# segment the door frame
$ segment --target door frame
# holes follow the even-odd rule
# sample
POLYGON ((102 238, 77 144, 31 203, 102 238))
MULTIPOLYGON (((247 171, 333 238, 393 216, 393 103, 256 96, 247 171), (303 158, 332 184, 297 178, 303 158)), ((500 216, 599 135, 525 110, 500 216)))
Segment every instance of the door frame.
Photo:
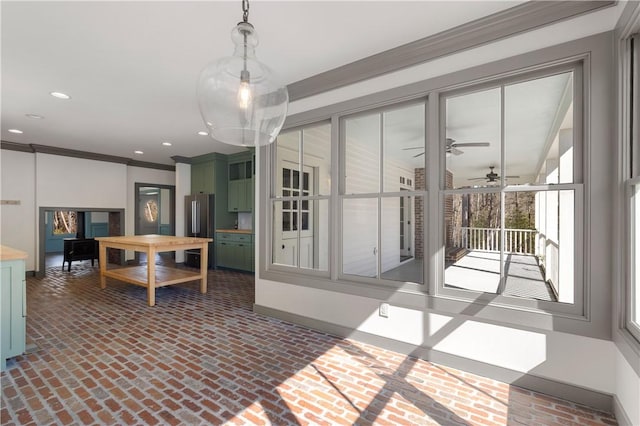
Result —
MULTIPOLYGON (((140 212, 139 210, 140 196, 140 187, 152 187, 162 189, 169 189, 170 193, 170 203, 169 210, 170 218, 171 234, 175 235, 176 224, 175 223, 175 185, 158 184, 150 183, 145 183, 135 182, 134 187, 134 235, 139 235, 140 229, 138 220, 140 212)), ((160 210, 163 206, 159 206, 160 210)))

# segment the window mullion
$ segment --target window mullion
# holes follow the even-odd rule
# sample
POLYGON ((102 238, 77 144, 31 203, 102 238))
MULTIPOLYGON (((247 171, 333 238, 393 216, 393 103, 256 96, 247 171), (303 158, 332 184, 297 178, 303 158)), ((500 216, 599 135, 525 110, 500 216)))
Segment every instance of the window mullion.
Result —
MULTIPOLYGON (((296 237, 297 241, 296 260, 296 265, 299 270, 301 266, 301 256, 300 254, 302 246, 301 235, 301 226, 302 222, 301 217, 301 195, 302 191, 303 169, 303 152, 304 134, 304 130, 300 129, 298 137, 298 183, 297 188, 293 188, 299 192, 296 198, 297 202, 296 209, 292 210, 297 212, 296 219, 296 226, 297 230, 296 237)), ((292 184, 293 182, 293 175, 292 177, 292 184)))
POLYGON ((384 125, 385 117, 383 111, 379 115, 380 119, 379 132, 379 190, 377 206, 378 213, 377 220, 377 254, 376 252, 377 260, 377 278, 381 279, 382 249, 382 200, 381 195, 384 191, 384 141, 384 125))
POLYGON ((499 295, 503 291, 506 285, 505 268, 505 210, 506 206, 505 201, 505 194, 504 190, 506 183, 506 152, 505 129, 505 86, 501 84, 500 91, 500 160, 501 164, 500 183, 500 253, 499 257, 500 259, 500 283, 497 292, 499 295))

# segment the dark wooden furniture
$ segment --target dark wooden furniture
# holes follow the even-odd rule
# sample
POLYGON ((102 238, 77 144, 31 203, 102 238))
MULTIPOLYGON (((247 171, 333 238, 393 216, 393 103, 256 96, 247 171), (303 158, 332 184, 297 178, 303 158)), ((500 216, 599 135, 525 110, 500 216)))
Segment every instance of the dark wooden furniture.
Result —
POLYGON ((64 238, 63 255, 63 261, 62 270, 64 270, 65 262, 68 262, 68 271, 70 271, 72 261, 91 260, 92 266, 94 266, 95 259, 98 259, 99 248, 98 241, 92 238, 64 238))

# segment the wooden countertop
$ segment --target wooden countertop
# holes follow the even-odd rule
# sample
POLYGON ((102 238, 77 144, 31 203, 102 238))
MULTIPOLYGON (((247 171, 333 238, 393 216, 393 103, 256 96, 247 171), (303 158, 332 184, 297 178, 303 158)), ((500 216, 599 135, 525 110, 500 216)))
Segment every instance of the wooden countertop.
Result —
POLYGON ((163 235, 158 235, 153 234, 149 235, 122 236, 106 237, 95 237, 96 240, 111 243, 131 244, 135 245, 154 246, 160 245, 164 246, 173 245, 180 245, 198 243, 205 241, 210 242, 214 240, 210 238, 188 237, 182 237, 163 235))
POLYGON ((253 234, 253 230, 249 229, 216 229, 216 232, 230 233, 243 234, 253 234))
POLYGON ((0 245, 0 261, 16 260, 25 259, 28 257, 28 253, 6 246, 0 245))

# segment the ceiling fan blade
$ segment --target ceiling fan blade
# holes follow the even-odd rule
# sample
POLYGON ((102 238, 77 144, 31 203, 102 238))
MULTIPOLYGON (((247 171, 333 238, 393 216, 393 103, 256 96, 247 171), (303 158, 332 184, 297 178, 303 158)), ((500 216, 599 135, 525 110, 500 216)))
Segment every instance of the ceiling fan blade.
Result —
POLYGON ((424 147, 423 146, 419 146, 417 147, 411 147, 403 148, 403 150, 409 150, 420 149, 424 149, 424 147))
POLYGON ((521 177, 519 176, 515 176, 516 175, 512 176, 507 176, 504 178, 509 179, 517 179, 521 177))
POLYGON ((418 154, 413 156, 413 158, 414 158, 424 155, 424 152, 422 152, 418 154))
POLYGON ((454 155, 460 155, 464 153, 464 152, 454 147, 452 147, 447 151, 450 153, 454 155))
POLYGON ((451 147, 486 147, 490 146, 490 142, 470 142, 468 143, 453 143, 452 142, 451 147))
POLYGON ((470 178, 466 180, 472 181, 487 180, 487 177, 486 176, 484 177, 470 178))

